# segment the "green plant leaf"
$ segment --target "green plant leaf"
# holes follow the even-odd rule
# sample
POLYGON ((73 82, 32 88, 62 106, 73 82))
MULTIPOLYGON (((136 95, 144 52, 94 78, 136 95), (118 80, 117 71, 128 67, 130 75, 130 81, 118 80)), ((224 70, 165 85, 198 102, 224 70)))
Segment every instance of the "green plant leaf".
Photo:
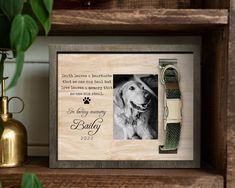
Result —
POLYGON ((33 19, 33 18, 28 15, 24 15, 18 14, 14 19, 12 23, 10 35, 11 48, 16 50, 15 54, 16 56, 16 70, 12 80, 9 86, 8 85, 8 89, 16 85, 17 81, 21 74, 23 66, 24 60, 24 53, 31 45, 35 39, 38 33, 38 27, 36 23, 33 19))
POLYGON ((46 31, 45 29, 46 34, 47 36, 51 28, 51 17, 49 17, 45 23, 46 31))
POLYGON ((12 23, 10 35, 11 48, 16 49, 16 52, 21 51, 26 51, 31 45, 35 39, 38 33, 38 27, 36 23, 33 18, 28 15, 24 15, 18 14, 14 19, 12 23))
POLYGON ((11 24, 9 20, 4 16, 0 16, 0 48, 1 50, 5 49, 9 49, 10 47, 10 39, 9 39, 10 37, 9 36, 11 24))
POLYGON ((39 179, 34 173, 27 172, 23 174, 21 184, 21 188, 42 188, 42 185, 39 179))
POLYGON ((52 12, 53 4, 53 0, 43 0, 45 6, 49 14, 53 13, 52 12))
POLYGON ((3 12, 8 18, 10 20, 12 20, 17 14, 21 13, 22 9, 23 9, 24 1, 25 0, 0 0, 0 7, 3 12))
POLYGON ((53 6, 53 0, 44 0, 44 4, 49 14, 49 16, 46 22, 45 21, 46 34, 46 36, 49 32, 51 28, 51 17, 53 6))
MULTIPOLYGON (((45 31, 46 36, 47 35, 49 31, 51 26, 50 15, 49 11, 47 11, 51 8, 50 7, 46 7, 45 3, 44 5, 44 0, 31 0, 31 5, 33 12, 39 21, 42 25, 45 31)), ((51 6, 50 4, 49 6, 51 6)))
POLYGON ((17 51, 16 58, 16 70, 12 80, 11 81, 7 89, 9 89, 15 86, 16 85, 18 80, 21 75, 23 67, 24 61, 24 52, 22 51, 17 51))
POLYGON ((2 183, 1 181, 0 184, 0 188, 3 188, 2 183))

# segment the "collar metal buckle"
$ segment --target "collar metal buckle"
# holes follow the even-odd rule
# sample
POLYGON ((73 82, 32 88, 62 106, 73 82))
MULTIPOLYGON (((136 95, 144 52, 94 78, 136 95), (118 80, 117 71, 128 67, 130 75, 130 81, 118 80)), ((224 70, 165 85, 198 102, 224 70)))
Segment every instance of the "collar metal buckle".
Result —
POLYGON ((177 74, 178 80, 179 82, 180 80, 180 75, 178 69, 177 70, 176 66, 172 65, 166 65, 165 67, 161 67, 161 82, 164 86, 165 82, 164 78, 166 70, 170 68, 175 70, 177 74))
POLYGON ((164 105, 164 130, 166 130, 166 127, 167 123, 181 123, 182 119, 182 100, 180 99, 167 99, 165 96, 164 105))

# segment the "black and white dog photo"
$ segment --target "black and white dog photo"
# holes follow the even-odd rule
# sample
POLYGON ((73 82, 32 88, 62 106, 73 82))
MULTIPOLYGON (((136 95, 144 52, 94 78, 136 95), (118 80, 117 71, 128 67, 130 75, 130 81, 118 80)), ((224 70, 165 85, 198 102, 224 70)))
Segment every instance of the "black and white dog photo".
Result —
POLYGON ((158 117, 158 113, 157 109, 158 103, 157 96, 158 98, 158 75, 114 75, 114 79, 113 83, 114 87, 113 106, 114 125, 113 126, 113 139, 122 139, 126 140, 133 139, 157 139, 158 135, 157 127, 158 117))

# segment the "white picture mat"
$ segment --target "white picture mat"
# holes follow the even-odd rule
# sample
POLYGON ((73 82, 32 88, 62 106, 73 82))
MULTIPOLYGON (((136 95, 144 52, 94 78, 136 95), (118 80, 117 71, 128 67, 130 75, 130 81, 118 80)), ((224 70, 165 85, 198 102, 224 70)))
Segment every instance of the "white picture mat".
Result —
POLYGON ((109 122, 105 122, 109 125, 106 129, 100 129, 99 136, 94 140, 85 142, 78 140, 78 132, 74 131, 75 132, 68 131, 68 122, 65 117, 66 115, 66 106, 68 103, 70 97, 66 100, 66 93, 58 91, 58 160, 193 160, 193 108, 193 82, 193 54, 111 54, 82 54, 60 54, 58 60, 58 84, 60 83, 61 75, 64 73, 83 73, 81 72, 100 73, 104 75, 105 71, 98 67, 109 67, 106 71, 113 74, 159 74, 159 66, 158 68, 159 59, 177 59, 178 64, 177 65, 180 71, 181 77, 180 85, 183 101, 183 117, 181 137, 178 153, 176 154, 158 154, 158 145, 164 144, 165 135, 163 131, 163 88, 159 81, 158 84, 159 92, 158 121, 158 140, 113 140, 112 135, 112 109, 113 105, 112 100, 112 94, 108 94, 106 99, 107 107, 109 114, 109 122))

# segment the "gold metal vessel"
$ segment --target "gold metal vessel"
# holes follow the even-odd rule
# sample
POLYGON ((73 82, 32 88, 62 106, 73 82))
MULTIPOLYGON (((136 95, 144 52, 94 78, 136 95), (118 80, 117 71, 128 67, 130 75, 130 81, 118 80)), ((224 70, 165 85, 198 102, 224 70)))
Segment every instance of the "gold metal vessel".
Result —
MULTIPOLYGON (((0 98, 1 109, 0 114, 0 122, 2 125, 4 129, 2 134, 0 138, 0 167, 12 167, 21 166, 25 161, 27 157, 27 133, 25 128, 23 124, 20 122, 12 118, 12 113, 8 113, 8 104, 11 99, 16 98, 23 102, 20 98, 16 97, 13 97, 9 99, 8 98, 5 94, 5 78, 2 82, 2 95, 0 98)), ((22 108, 21 112, 23 110, 24 106, 24 104, 22 108)))

